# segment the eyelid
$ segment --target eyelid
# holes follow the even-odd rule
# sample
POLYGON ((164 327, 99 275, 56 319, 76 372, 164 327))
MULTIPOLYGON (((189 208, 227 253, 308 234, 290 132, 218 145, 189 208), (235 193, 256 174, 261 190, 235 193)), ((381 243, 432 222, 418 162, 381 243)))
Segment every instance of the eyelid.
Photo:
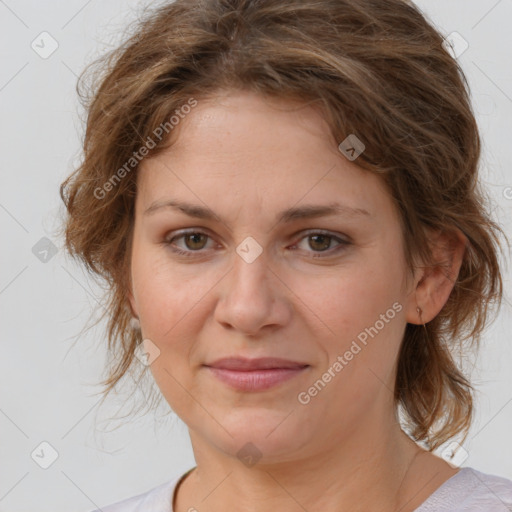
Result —
MULTIPOLYGON (((207 229, 203 228, 187 228, 182 230, 174 231, 164 237, 164 243, 171 245, 172 242, 176 239, 181 238, 187 235, 194 234, 201 234, 207 236, 212 242, 214 238, 211 233, 207 229)), ((200 250, 196 251, 187 251, 190 252, 200 252, 200 250)))
POLYGON ((345 235, 341 236, 328 230, 320 229, 307 229, 309 230, 304 230, 298 233, 298 238, 295 239, 298 240, 291 245, 294 247, 305 239, 309 236, 314 235, 324 235, 336 241, 337 245, 331 248, 324 251, 306 251, 318 257, 327 257, 335 254, 340 247, 347 246, 352 243, 350 239, 345 235), (323 253, 326 256, 322 256, 323 253))
POLYGON ((301 237, 297 240, 301 240, 309 235, 319 234, 328 236, 338 240, 342 242, 348 243, 351 241, 349 237, 340 233, 336 233, 328 230, 318 228, 318 229, 311 228, 309 229, 303 230, 299 232, 295 236, 299 236, 301 237))

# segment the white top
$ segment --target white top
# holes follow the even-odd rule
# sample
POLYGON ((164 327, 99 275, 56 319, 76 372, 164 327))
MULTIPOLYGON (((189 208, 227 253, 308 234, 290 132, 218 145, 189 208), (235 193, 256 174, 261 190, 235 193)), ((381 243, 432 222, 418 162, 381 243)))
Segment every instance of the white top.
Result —
MULTIPOLYGON (((414 512, 508 512, 512 511, 512 481, 499 476, 483 473, 469 467, 464 467, 446 481, 435 491, 414 512)), ((144 493, 92 511, 93 512, 173 512, 174 491, 178 484, 193 468, 182 475, 160 485, 144 493)))

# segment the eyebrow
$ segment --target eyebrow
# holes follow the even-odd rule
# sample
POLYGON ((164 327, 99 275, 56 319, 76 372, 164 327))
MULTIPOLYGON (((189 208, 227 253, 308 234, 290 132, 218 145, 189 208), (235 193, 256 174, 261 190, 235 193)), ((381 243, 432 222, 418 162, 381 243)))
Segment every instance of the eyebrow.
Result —
MULTIPOLYGON (((304 219, 315 218, 332 215, 343 215, 349 217, 371 217, 371 214, 366 210, 362 208, 355 208, 335 202, 324 205, 306 205, 298 207, 291 207, 281 212, 276 215, 276 223, 284 223, 300 219, 304 219)), ((165 209, 176 209, 191 217, 208 220, 218 220, 219 218, 213 211, 208 208, 202 206, 175 200, 154 201, 144 212, 144 215, 151 215, 160 210, 165 209)))

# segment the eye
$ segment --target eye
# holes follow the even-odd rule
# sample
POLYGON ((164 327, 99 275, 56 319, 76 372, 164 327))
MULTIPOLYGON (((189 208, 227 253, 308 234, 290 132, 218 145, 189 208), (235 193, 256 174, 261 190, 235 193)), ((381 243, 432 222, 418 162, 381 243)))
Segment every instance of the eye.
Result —
MULTIPOLYGON (((316 231, 311 231, 301 238, 298 243, 288 247, 289 249, 294 250, 298 247, 303 251, 311 253, 314 258, 328 257, 342 250, 351 243, 329 232, 321 231, 316 231), (306 242, 309 249, 304 247, 304 242, 306 242), (333 241, 337 244, 332 248, 333 241), (302 248, 299 244, 303 244, 302 248), (325 257, 322 253, 326 253, 325 257)), ((187 257, 194 257, 194 253, 201 254, 202 250, 207 248, 207 243, 211 239, 210 235, 200 230, 192 230, 179 232, 165 239, 163 243, 173 252, 179 255, 187 257), (177 241, 182 241, 184 245, 178 245, 177 241)))
MULTIPOLYGON (((351 243, 329 232, 319 231, 312 231, 301 238, 299 243, 290 247, 293 249, 298 246, 303 242, 306 241, 307 245, 312 251, 303 248, 306 252, 321 253, 327 253, 330 255, 343 249, 351 243), (334 240, 337 244, 334 248, 330 248, 334 240)), ((325 257, 321 254, 313 254, 313 257, 325 257)))
POLYGON ((198 230, 182 232, 172 237, 165 240, 164 244, 168 246, 170 250, 180 255, 189 256, 195 252, 199 252, 205 248, 207 240, 210 238, 208 234, 198 230), (185 245, 184 249, 177 246, 176 241, 182 239, 185 245))

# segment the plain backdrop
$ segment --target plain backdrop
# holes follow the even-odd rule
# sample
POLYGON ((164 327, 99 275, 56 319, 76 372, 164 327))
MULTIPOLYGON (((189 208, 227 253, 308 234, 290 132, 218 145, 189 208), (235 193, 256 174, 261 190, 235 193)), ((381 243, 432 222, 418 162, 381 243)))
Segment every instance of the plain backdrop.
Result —
MULTIPOLYGON (((125 26, 136 17, 143 4, 134 0, 50 0, 44 1, 0 0, 0 122, 0 215, 1 237, 0 296, 2 355, 0 359, 0 511, 87 511, 135 495, 177 476, 195 465, 186 427, 174 414, 164 418, 166 406, 158 413, 135 417, 116 427, 106 419, 141 396, 115 396, 99 408, 99 382, 105 361, 104 334, 100 328, 77 337, 98 302, 101 290, 62 251, 62 241, 53 237, 62 209, 57 188, 80 159, 81 111, 75 91, 77 77, 85 65, 117 43, 125 26), (41 466, 53 462, 46 470, 41 466)), ((468 78, 484 144, 482 177, 494 202, 494 214, 510 236, 512 232, 512 74, 512 0, 422 0, 417 3, 445 36, 457 32, 459 51, 468 46, 458 58, 468 78)), ((464 448, 469 455, 462 465, 512 479, 512 371, 512 313, 506 301, 498 317, 488 330, 472 378, 478 392, 476 420, 464 448)), ((505 266, 505 289, 510 291, 510 269, 505 266)))

